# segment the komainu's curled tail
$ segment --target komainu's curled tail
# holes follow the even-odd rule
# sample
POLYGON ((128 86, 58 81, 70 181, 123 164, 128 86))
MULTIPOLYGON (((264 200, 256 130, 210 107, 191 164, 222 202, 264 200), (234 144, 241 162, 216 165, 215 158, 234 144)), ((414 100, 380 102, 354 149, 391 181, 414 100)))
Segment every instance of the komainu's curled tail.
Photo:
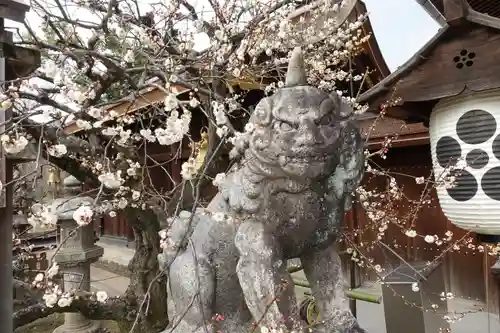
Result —
POLYGON ((159 266, 162 271, 168 270, 170 266, 177 256, 185 251, 189 241, 189 239, 192 234, 194 229, 199 222, 202 209, 197 209, 194 213, 187 211, 181 211, 177 216, 169 218, 168 227, 160 231, 160 236, 163 240, 163 251, 158 256, 159 266))

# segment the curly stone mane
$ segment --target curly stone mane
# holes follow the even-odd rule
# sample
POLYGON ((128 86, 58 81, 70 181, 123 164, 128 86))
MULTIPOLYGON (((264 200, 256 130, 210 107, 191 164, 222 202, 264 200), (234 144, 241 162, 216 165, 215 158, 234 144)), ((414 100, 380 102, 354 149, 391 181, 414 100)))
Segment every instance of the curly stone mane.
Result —
POLYGON ((327 177, 334 172, 340 157, 344 132, 350 120, 351 108, 341 101, 338 95, 330 95, 314 87, 307 86, 303 64, 293 62, 302 62, 302 57, 291 58, 290 65, 297 71, 288 71, 285 87, 272 96, 265 98, 258 103, 249 121, 254 129, 248 135, 244 145, 239 148, 244 151, 244 159, 233 169, 237 172, 230 172, 226 184, 221 187, 222 194, 232 209, 238 212, 255 213, 268 197, 279 192, 298 193, 305 191, 314 183, 327 177))

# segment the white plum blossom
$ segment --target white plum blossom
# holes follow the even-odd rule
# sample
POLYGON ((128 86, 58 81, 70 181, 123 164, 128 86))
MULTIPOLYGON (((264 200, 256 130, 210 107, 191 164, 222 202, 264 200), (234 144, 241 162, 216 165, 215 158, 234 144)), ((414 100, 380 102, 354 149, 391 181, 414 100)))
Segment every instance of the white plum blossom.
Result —
POLYGON ((412 291, 417 292, 420 290, 419 285, 416 281, 415 283, 413 283, 411 287, 412 287, 412 291))
POLYGON ((128 205, 128 200, 125 198, 123 197, 119 199, 118 204, 117 203, 118 208, 123 209, 125 209, 128 205))
POLYGON ((136 168, 128 168, 126 171, 128 176, 131 176, 132 177, 137 175, 136 168))
POLYGON ((55 262, 53 262, 52 266, 47 270, 46 275, 47 273, 47 278, 51 279, 58 274, 59 270, 59 265, 55 262))
POLYGON ((166 239, 167 237, 167 231, 164 229, 163 229, 159 231, 158 234, 161 240, 162 239, 166 239))
POLYGON ((171 111, 177 108, 178 104, 178 101, 176 95, 172 93, 171 93, 167 95, 164 101, 164 105, 166 110, 169 111, 171 111))
POLYGON ((13 104, 11 99, 10 99, 5 95, 1 94, 3 95, 0 95, 0 109, 6 110, 10 108, 13 104))
POLYGON ((57 144, 55 145, 49 146, 47 149, 47 153, 52 156, 59 158, 67 154, 67 147, 63 144, 57 144))
POLYGON ((43 273, 39 273, 35 276, 34 281, 37 282, 42 282, 44 279, 44 275, 43 273))
POLYGON ((110 136, 116 136, 120 134, 122 132, 123 128, 122 126, 117 126, 115 127, 108 127, 104 128, 101 132, 103 135, 110 136))
POLYGON ((130 129, 126 130, 122 130, 124 129, 122 128, 119 134, 119 138, 117 141, 117 143, 121 145, 125 145, 129 139, 131 135, 132 134, 130 129))
MULTIPOLYGON (((67 96, 79 104, 83 103, 86 99, 87 97, 81 90, 77 89, 72 89, 68 91, 67 96)), ((89 128, 90 124, 89 122, 84 121, 85 123, 84 127, 82 127, 77 124, 77 126, 84 129, 90 129, 91 127, 89 128)))
POLYGON ((221 138, 225 137, 229 132, 229 128, 227 126, 223 126, 221 127, 217 127, 216 132, 217 135, 221 138))
POLYGON ((245 126, 244 130, 245 130, 246 133, 252 133, 255 129, 255 125, 252 123, 248 122, 245 126))
POLYGON ((58 300, 57 305, 60 307, 69 307, 71 304, 74 298, 70 296, 64 296, 66 297, 62 297, 58 300))
POLYGON ((110 189, 114 189, 118 188, 123 184, 124 180, 121 176, 121 172, 119 169, 117 172, 113 173, 114 172, 109 172, 102 174, 98 176, 98 180, 106 187, 110 189))
POLYGON ((413 238, 417 236, 417 232, 415 230, 411 229, 405 231, 405 235, 411 238, 413 238))
POLYGON ((454 298, 454 294, 450 292, 447 292, 446 295, 443 291, 441 294, 441 296, 440 294, 442 300, 450 299, 448 300, 450 300, 454 298))
POLYGON ((426 235, 424 238, 425 242, 430 243, 434 243, 436 239, 435 236, 430 235, 426 235))
POLYGON ((108 299, 108 295, 107 295, 106 291, 97 291, 95 295, 98 302, 104 303, 108 299))
POLYGON ((184 162, 181 167, 181 175, 183 179, 188 180, 192 180, 195 176, 197 172, 196 161, 195 159, 191 157, 187 160, 189 161, 184 162))
POLYGON ((84 130, 88 130, 92 129, 93 126, 92 125, 90 122, 82 119, 77 119, 76 122, 75 121, 77 127, 84 130))
POLYGON ((157 139, 159 144, 164 145, 170 145, 181 141, 185 135, 189 132, 189 127, 191 120, 191 112, 184 110, 183 114, 180 117, 177 111, 172 111, 166 122, 166 128, 161 128, 159 127, 155 129, 155 135, 157 139))
POLYGON ((132 200, 136 201, 140 199, 141 196, 141 192, 134 190, 132 192, 132 200))
POLYGON ((130 49, 128 49, 123 58, 124 61, 129 63, 133 63, 135 58, 134 50, 130 49))
POLYGON ((224 41, 226 39, 225 32, 223 30, 219 29, 214 32, 215 39, 216 38, 220 41, 224 41))
POLYGON ((228 119, 225 113, 225 108, 223 104, 215 101, 212 103, 213 111, 215 118, 216 124, 220 126, 228 123, 228 119))
POLYGON ((58 301, 58 297, 56 294, 52 293, 46 293, 45 295, 44 293, 43 300, 45 301, 45 305, 50 308, 54 307, 56 305, 58 301))
POLYGON ((92 209, 88 206, 81 206, 77 208, 73 214, 73 218, 77 223, 79 226, 83 226, 87 225, 92 222, 93 214, 93 213, 92 209))
POLYGON ((139 132, 141 136, 143 136, 146 140, 150 142, 154 142, 156 141, 156 137, 155 137, 150 129, 141 129, 139 132))
POLYGON ((87 110, 87 114, 92 117, 97 119, 101 119, 103 116, 103 112, 101 108, 99 108, 91 106, 87 110))
POLYGON ((27 218, 29 224, 35 227, 50 228, 54 227, 57 223, 58 219, 57 213, 55 207, 48 205, 43 205, 38 203, 31 206, 31 211, 32 215, 27 218))
POLYGON ((425 181, 424 177, 419 177, 415 178, 415 180, 416 184, 423 184, 425 181))
POLYGON ((0 137, 0 140, 3 147, 6 152, 11 154, 15 154, 19 153, 25 149, 28 144, 28 141, 25 136, 18 136, 12 137, 8 135, 5 134, 0 137))
POLYGON ((194 97, 192 97, 189 102, 189 105, 193 108, 195 108, 199 106, 200 104, 200 102, 194 97))

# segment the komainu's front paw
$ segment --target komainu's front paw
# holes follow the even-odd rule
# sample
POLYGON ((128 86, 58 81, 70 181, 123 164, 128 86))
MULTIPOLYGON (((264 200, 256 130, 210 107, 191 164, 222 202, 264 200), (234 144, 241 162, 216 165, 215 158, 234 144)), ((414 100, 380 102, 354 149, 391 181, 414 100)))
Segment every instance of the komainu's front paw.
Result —
POLYGON ((357 324, 355 325, 351 328, 344 332, 341 333, 367 333, 367 331, 363 329, 357 324))

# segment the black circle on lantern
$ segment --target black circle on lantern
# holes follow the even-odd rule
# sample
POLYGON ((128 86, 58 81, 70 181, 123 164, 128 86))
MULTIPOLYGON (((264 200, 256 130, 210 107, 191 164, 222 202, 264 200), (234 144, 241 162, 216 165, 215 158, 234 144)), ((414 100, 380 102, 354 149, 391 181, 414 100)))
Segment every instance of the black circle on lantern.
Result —
POLYGON ((461 148, 459 142, 453 138, 449 136, 442 136, 438 141, 436 145, 436 154, 437 160, 440 166, 444 168, 451 165, 454 165, 461 156, 461 148))
POLYGON ((487 165, 489 161, 489 157, 487 153, 484 150, 480 149, 473 149, 473 150, 466 154, 466 161, 468 166, 474 169, 480 169, 487 165))
POLYGON ((497 126, 495 118, 488 112, 484 110, 475 109, 467 112, 460 117, 456 125, 456 129, 458 137, 467 144, 477 144, 485 142, 495 134, 497 126))
POLYGON ((494 140, 492 144, 492 150, 495 157, 500 160, 500 133, 494 140))
POLYGON ((500 167, 493 167, 484 174, 481 181, 481 186, 485 194, 493 200, 500 201, 500 167))
POLYGON ((488 243, 493 244, 500 243, 500 235, 492 235, 476 233, 477 240, 481 243, 488 243))
POLYGON ((465 170, 460 170, 456 177, 456 179, 453 187, 447 189, 448 194, 455 200, 460 202, 464 202, 469 200, 473 198, 477 192, 478 188, 478 183, 473 175, 469 172, 465 170))

